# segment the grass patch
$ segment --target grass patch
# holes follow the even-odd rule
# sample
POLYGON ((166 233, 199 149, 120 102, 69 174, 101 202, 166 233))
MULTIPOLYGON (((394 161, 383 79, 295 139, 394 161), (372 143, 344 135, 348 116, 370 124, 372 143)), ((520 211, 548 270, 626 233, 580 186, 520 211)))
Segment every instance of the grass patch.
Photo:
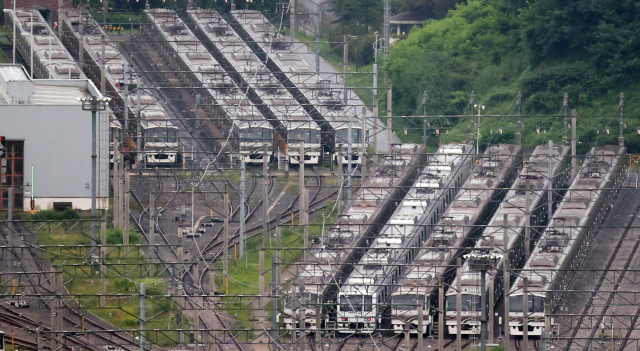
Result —
MULTIPOLYGON (((221 297, 222 301, 228 301, 225 307, 228 314, 236 318, 235 325, 229 327, 235 330, 245 330, 246 338, 251 338, 253 334, 252 316, 251 311, 255 306, 251 305, 259 291, 259 259, 262 233, 248 239, 246 245, 246 257, 235 260, 229 260, 229 289, 228 294, 234 297, 221 297), (241 298, 237 295, 247 295, 241 298)), ((302 254, 304 230, 295 219, 293 226, 285 225, 281 228, 282 238, 282 271, 286 270, 291 264, 297 262, 302 254)), ((309 228, 309 239, 311 243, 324 234, 337 219, 337 213, 331 213, 332 203, 316 214, 315 218, 309 228)), ((275 232, 272 232, 265 245, 265 268, 268 272, 264 274, 265 289, 269 289, 271 281, 272 253, 275 253, 276 243, 275 232)), ((216 274, 216 281, 218 291, 224 293, 226 289, 222 274, 216 274)), ((217 272, 222 272, 222 262, 219 262, 215 265, 217 272)), ((270 307, 266 306, 263 310, 270 311, 270 307)), ((259 318, 266 318, 262 313, 259 318)))
MULTIPOLYGON (((91 313, 124 330, 134 330, 140 328, 140 283, 146 283, 146 321, 147 337, 150 342, 162 347, 172 347, 177 345, 178 335, 176 331, 169 332, 151 331, 155 329, 177 329, 177 307, 175 299, 167 295, 168 280, 164 277, 160 266, 138 265, 147 259, 143 254, 143 250, 134 247, 126 248, 122 247, 123 235, 121 229, 107 229, 107 242, 109 246, 105 257, 106 297, 105 304, 100 307, 101 278, 99 265, 93 263, 89 257, 90 235, 86 229, 84 234, 67 222, 53 222, 47 234, 38 234, 37 245, 48 245, 44 254, 44 260, 53 259, 55 265, 62 266, 63 278, 70 293, 76 295, 76 300, 84 307, 80 310, 91 313)), ((130 244, 140 243, 142 239, 140 233, 134 231, 130 232, 130 244)), ((185 315, 182 323, 183 329, 188 330, 189 320, 185 315)), ((58 214, 41 211, 46 219, 58 214)))

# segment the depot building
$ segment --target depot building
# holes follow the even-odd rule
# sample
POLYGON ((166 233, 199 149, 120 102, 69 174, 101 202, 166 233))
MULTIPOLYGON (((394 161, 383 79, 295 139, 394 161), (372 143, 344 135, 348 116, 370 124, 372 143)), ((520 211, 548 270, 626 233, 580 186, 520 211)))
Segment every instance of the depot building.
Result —
MULTIPOLYGON (((9 203, 8 198, 9 188, 13 188, 14 208, 29 211, 33 205, 35 210, 70 207, 82 210, 91 210, 92 138, 92 111, 84 109, 80 99, 94 96, 103 97, 90 80, 80 79, 51 80, 47 79, 32 79, 21 65, 1 64, 0 69, 0 134, 3 138, 4 154, 0 161, 0 209, 7 210, 9 203)), ((97 209, 108 209, 109 183, 109 108, 97 112, 97 209)))

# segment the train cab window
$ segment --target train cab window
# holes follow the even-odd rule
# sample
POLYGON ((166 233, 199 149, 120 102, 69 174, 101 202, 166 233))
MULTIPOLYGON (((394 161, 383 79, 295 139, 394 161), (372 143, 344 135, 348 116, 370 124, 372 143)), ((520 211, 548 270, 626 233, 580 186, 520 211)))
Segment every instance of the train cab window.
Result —
POLYGON ((394 310, 399 310, 406 311, 417 310, 417 303, 418 295, 414 294, 407 294, 405 295, 400 295, 392 296, 392 306, 394 310))
MULTIPOLYGON (((462 302, 461 311, 465 312, 472 311, 480 311, 481 306, 480 303, 480 296, 472 294, 462 294, 461 297, 462 302)), ((456 311, 457 309, 456 298, 458 297, 454 295, 446 297, 446 311, 456 311)))
POLYGON ((368 295, 365 295, 364 298, 363 311, 368 312, 368 311, 372 311, 373 307, 373 300, 372 296, 368 295))
POLYGON ((288 138, 291 142, 295 142, 303 139, 306 144, 320 144, 320 131, 311 129, 295 129, 297 130, 292 130, 288 132, 288 138))
POLYGON ((362 310, 362 295, 349 295, 347 296, 341 296, 339 301, 340 305, 340 311, 347 312, 354 312, 362 310))
MULTIPOLYGON (((544 298, 539 296, 529 295, 528 300, 528 309, 530 313, 544 312, 544 298)), ((510 307, 509 305, 510 312, 518 313, 519 312, 523 312, 523 297, 524 296, 520 295, 510 297, 509 301, 510 307)))
POLYGON ((239 131, 239 138, 244 141, 250 140, 251 141, 259 140, 263 139, 263 133, 261 129, 244 129, 239 131))
POLYGON ((146 142, 151 143, 156 143, 169 142, 173 143, 177 142, 177 129, 157 128, 150 128, 145 130, 145 138, 146 142))
POLYGON ((177 139, 178 131, 177 129, 168 129, 167 132, 167 141, 170 143, 177 143, 177 139))
MULTIPOLYGON (((348 138, 348 129, 346 128, 344 129, 340 129, 336 131, 336 144, 344 144, 348 143, 349 139, 348 138)), ((351 138, 351 142, 354 143, 362 143, 363 138, 362 135, 362 129, 352 128, 351 138)))

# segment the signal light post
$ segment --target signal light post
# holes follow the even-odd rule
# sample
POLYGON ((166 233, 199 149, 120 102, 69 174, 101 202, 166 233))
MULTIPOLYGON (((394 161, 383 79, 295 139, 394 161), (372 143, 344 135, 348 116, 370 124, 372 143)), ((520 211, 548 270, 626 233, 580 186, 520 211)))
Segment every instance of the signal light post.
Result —
POLYGON ((91 190, 92 194, 91 203, 91 216, 92 220, 91 231, 91 241, 93 249, 97 245, 96 216, 96 201, 97 165, 96 142, 96 115, 98 111, 104 111, 107 109, 110 99, 112 98, 92 96, 87 98, 78 98, 78 101, 82 103, 82 109, 85 111, 92 111, 92 152, 91 156, 92 160, 92 167, 91 190))

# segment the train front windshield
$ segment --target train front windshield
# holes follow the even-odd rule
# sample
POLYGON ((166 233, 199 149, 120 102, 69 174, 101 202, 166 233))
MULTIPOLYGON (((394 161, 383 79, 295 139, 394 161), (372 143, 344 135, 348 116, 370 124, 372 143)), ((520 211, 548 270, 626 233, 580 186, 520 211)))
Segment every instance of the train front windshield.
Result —
MULTIPOLYGON (((528 307, 529 313, 535 313, 544 312, 544 298, 539 296, 529 295, 528 298, 528 307)), ((523 295, 519 295, 510 297, 509 302, 509 311, 516 313, 523 313, 523 295)))
POLYGON ((295 129, 297 130, 292 130, 288 132, 288 139, 290 143, 294 143, 300 140, 304 140, 305 144, 320 144, 320 131, 311 129, 295 129))
MULTIPOLYGON (((349 139, 348 138, 349 136, 348 129, 341 129, 336 131, 336 144, 344 144, 348 143, 349 139)), ((363 142, 362 129, 354 128, 352 128, 351 133, 351 142, 355 144, 356 143, 361 143, 363 142)))
POLYGON ((271 141, 272 137, 271 129, 259 128, 250 128, 248 129, 241 129, 239 132, 239 137, 241 141, 245 142, 249 142, 249 141, 253 142, 260 141, 266 142, 271 141))
POLYGON ((372 311, 373 305, 373 299, 371 295, 344 295, 346 296, 341 296, 339 301, 340 307, 340 311, 347 312, 365 312, 372 311))
POLYGON ((145 137, 147 143, 177 143, 177 129, 159 128, 151 128, 146 130, 145 131, 145 137))
MULTIPOLYGON (((471 294, 462 294, 461 297, 462 304, 461 307, 461 311, 465 312, 474 311, 481 311, 481 298, 479 295, 471 294)), ((457 304, 456 302, 457 296, 453 295, 451 296, 447 296, 446 303, 447 301, 446 311, 457 311, 457 304)))
POLYGON ((406 294, 404 295, 400 295, 392 296, 392 306, 394 310, 400 310, 404 311, 417 310, 418 304, 417 300, 419 299, 423 302, 425 297, 414 294, 406 294))

